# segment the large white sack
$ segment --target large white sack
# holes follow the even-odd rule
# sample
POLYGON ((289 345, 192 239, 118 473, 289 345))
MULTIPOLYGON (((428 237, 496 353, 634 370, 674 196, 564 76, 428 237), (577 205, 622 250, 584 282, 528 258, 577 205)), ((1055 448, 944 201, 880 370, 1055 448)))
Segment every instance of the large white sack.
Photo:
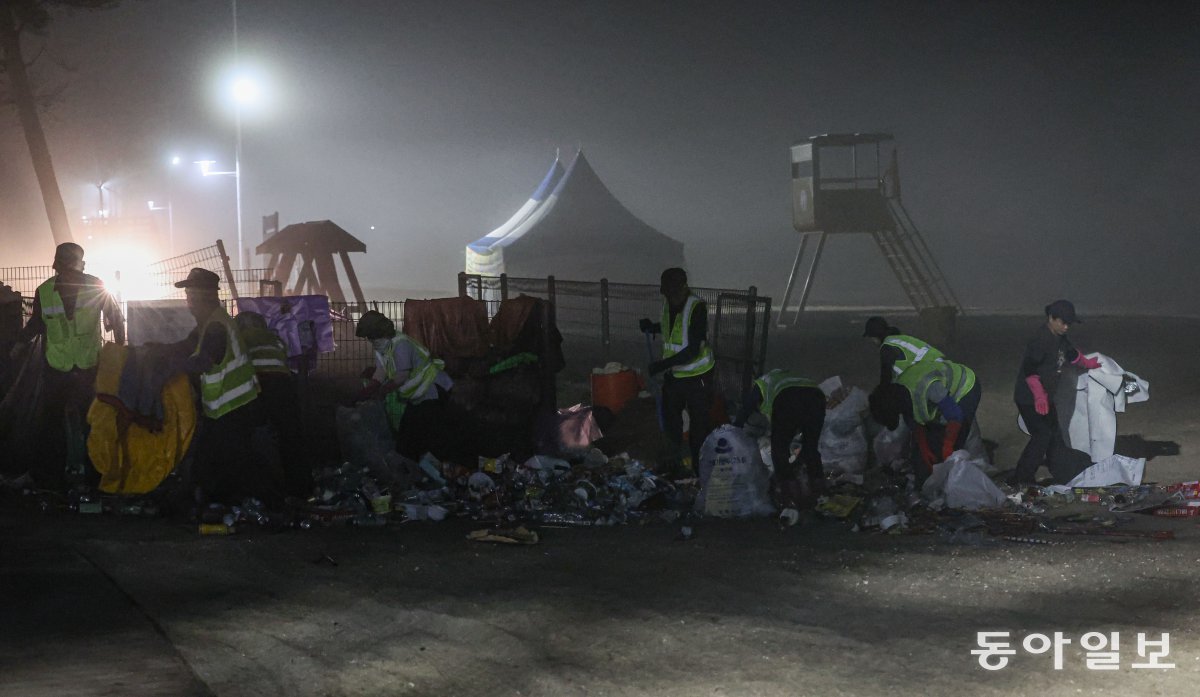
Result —
POLYGON ((842 401, 826 411, 825 422, 818 442, 818 446, 826 472, 860 473, 865 469, 868 457, 868 444, 863 414, 868 410, 868 397, 864 391, 854 386, 842 401))
POLYGON ((1135 458, 1119 455, 1112 455, 1090 466, 1065 485, 1071 487, 1096 487, 1120 485, 1140 485, 1144 474, 1145 458, 1135 458))
POLYGON ((716 517, 747 517, 772 515, 775 511, 769 496, 769 474, 761 457, 757 441, 742 430, 727 423, 713 431, 701 446, 699 469, 701 489, 695 503, 696 512, 716 517))
POLYGON ((976 509, 1002 506, 1006 500, 1006 496, 992 481, 984 470, 989 466, 985 461, 971 458, 967 450, 958 450, 953 453, 949 459, 934 466, 933 471, 922 487, 922 495, 927 499, 931 500, 942 497, 949 508, 976 509))

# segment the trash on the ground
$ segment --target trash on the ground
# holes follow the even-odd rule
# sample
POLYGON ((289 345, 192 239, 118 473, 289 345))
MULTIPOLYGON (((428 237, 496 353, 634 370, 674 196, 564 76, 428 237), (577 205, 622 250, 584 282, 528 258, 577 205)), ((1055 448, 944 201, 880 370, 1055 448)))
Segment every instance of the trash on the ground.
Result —
POLYGON ((1000 507, 1006 502, 1007 498, 1003 491, 996 486, 983 470, 988 464, 982 461, 970 459, 966 450, 954 451, 949 459, 934 466, 932 473, 926 480, 922 488, 922 495, 929 500, 944 498, 946 507, 969 509, 1000 507))
POLYGON ((474 530, 467 535, 468 540, 480 542, 492 542, 506 544, 519 544, 530 545, 539 543, 539 537, 537 533, 522 526, 506 529, 488 529, 474 530))
POLYGON ((1111 455, 1087 468, 1068 483, 1069 487, 1087 488, 1120 485, 1127 485, 1136 486, 1141 484, 1146 462, 1145 458, 1135 458, 1119 455, 1111 455))
POLYGON ((830 517, 844 519, 849 517, 859 506, 864 500, 860 497, 842 494, 832 496, 822 497, 815 508, 817 513, 830 517))

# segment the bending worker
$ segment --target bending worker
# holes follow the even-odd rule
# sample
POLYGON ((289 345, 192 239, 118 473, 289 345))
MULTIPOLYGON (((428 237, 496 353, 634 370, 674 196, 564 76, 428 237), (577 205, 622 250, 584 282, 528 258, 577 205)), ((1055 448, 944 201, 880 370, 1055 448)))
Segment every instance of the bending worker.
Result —
POLYGON ((1069 300, 1058 300, 1045 307, 1046 321, 1040 325, 1026 346, 1015 385, 1014 400, 1031 438, 1019 457, 1016 469, 1008 483, 1017 486, 1034 483, 1037 470, 1045 463, 1058 483, 1065 483, 1091 464, 1089 455, 1072 449, 1064 440, 1053 399, 1064 365, 1071 364, 1086 371, 1100 367, 1100 360, 1087 357, 1074 348, 1066 336, 1070 325, 1081 322, 1069 300))
POLYGON ((31 317, 21 334, 18 346, 22 346, 39 334, 44 336, 45 361, 41 439, 44 444, 35 480, 45 488, 62 488, 68 454, 68 443, 74 441, 84 453, 85 417, 93 397, 99 351, 103 343, 102 322, 104 330, 111 331, 115 342, 123 345, 125 341, 124 322, 117 302, 106 290, 101 279, 83 272, 85 265, 83 248, 76 243, 62 243, 56 249, 53 267, 56 273, 36 288, 31 317))
POLYGON ((454 383, 443 370, 444 361, 432 357, 428 349, 402 332, 397 331, 393 322, 380 312, 368 311, 360 318, 355 335, 369 340, 375 352, 376 368, 360 398, 382 396, 390 423, 395 432, 397 451, 409 459, 418 460, 427 452, 431 452, 440 459, 447 457, 450 433, 447 422, 446 398, 454 383))
POLYGON ((824 490, 824 472, 818 443, 826 415, 826 395, 813 381, 781 369, 775 369, 756 379, 748 390, 734 424, 742 428, 756 411, 770 421, 771 454, 774 465, 774 486, 781 510, 781 518, 794 525, 798 518, 798 511, 803 505, 812 505, 813 497, 824 490), (798 457, 792 458, 791 444, 797 433, 800 437, 801 445, 798 457), (802 462, 804 466, 803 474, 799 469, 802 462))
POLYGON ((880 385, 890 384, 905 371, 921 361, 944 360, 944 354, 927 343, 915 337, 901 333, 899 329, 890 325, 882 317, 874 316, 867 320, 863 336, 870 339, 879 346, 880 364, 880 385))
POLYGON ((689 448, 692 467, 698 467, 700 447, 711 430, 711 413, 713 398, 714 357, 707 341, 707 304, 689 290, 685 269, 674 267, 663 270, 660 279, 660 292, 664 298, 659 324, 646 318, 640 319, 639 326, 642 332, 662 334, 662 358, 651 363, 648 369, 651 376, 666 371, 662 389, 662 416, 665 436, 678 447, 682 447, 683 426, 682 413, 686 409, 689 420, 689 448))
POLYGON ((981 396, 981 388, 972 369, 958 363, 942 360, 919 362, 898 377, 897 382, 879 386, 869 397, 871 415, 877 422, 891 430, 896 429, 902 416, 913 433, 922 467, 917 468, 919 479, 923 480, 932 470, 932 466, 947 459, 956 450, 963 448, 976 415, 981 396))

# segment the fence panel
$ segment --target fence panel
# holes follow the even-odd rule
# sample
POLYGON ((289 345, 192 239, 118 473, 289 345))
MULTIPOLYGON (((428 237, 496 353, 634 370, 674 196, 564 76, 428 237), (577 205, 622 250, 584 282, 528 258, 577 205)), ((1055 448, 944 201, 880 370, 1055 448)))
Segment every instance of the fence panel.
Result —
MULTIPOLYGON (((618 361, 630 366, 644 368, 652 358, 647 351, 645 338, 637 325, 643 316, 657 323, 661 318, 662 298, 657 284, 636 284, 566 280, 553 277, 531 278, 504 276, 502 286, 500 277, 459 274, 460 294, 484 300, 493 315, 501 297, 524 294, 550 300, 559 330, 564 336, 564 350, 570 370, 577 373, 611 361, 618 361)), ((718 383, 726 400, 739 400, 747 381, 763 371, 766 348, 770 298, 756 295, 753 287, 749 291, 712 288, 691 288, 692 292, 705 301, 709 311, 709 340, 718 356, 718 383)), ((650 350, 657 356, 657 341, 650 350)))

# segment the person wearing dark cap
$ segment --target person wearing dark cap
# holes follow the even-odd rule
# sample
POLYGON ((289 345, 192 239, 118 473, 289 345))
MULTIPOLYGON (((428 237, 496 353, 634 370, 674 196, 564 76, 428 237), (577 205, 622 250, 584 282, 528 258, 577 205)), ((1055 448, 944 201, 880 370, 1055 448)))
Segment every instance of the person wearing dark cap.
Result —
POLYGON ((454 381, 443 371, 444 361, 432 357, 428 349, 396 328, 393 322, 382 313, 372 310, 363 314, 356 329, 356 336, 369 340, 375 352, 376 367, 359 398, 382 398, 392 427, 395 432, 397 452, 412 460, 418 460, 428 451, 440 459, 445 459, 449 453, 450 430, 447 421, 446 399, 454 381))
POLYGON ((192 483, 199 489, 198 498, 237 502, 248 495, 272 500, 278 493, 280 476, 252 456, 252 431, 263 421, 257 402, 260 388, 251 356, 235 323, 226 311, 219 297, 219 276, 207 269, 192 268, 185 280, 173 284, 185 290, 188 308, 198 325, 178 346, 189 354, 184 370, 191 376, 199 397, 201 414, 193 450, 192 483))
POLYGON ((689 420, 689 448, 692 467, 698 468, 700 447, 711 431, 711 414, 713 399, 714 356, 707 342, 707 307, 705 302, 691 292, 685 270, 676 266, 663 271, 660 277, 660 291, 664 299, 659 323, 654 323, 648 318, 640 319, 639 326, 642 332, 662 334, 662 358, 649 364, 648 372, 652 375, 666 372, 662 388, 662 414, 664 435, 677 447, 682 447, 683 426, 682 415, 686 409, 689 420))
POLYGON ((1057 300, 1045 307, 1045 322, 1041 324, 1027 344, 1020 365, 1014 391, 1014 401, 1031 437, 1019 458, 1015 471, 1008 482, 1016 486, 1035 483, 1036 471, 1045 463, 1058 483, 1065 483, 1090 464, 1090 456, 1071 449, 1064 440, 1053 400, 1064 366, 1071 364, 1084 371, 1100 367, 1100 361, 1085 356, 1075 348, 1067 338, 1070 326, 1083 322, 1076 314, 1074 305, 1069 300, 1057 300))
POLYGON ((899 329, 892 326, 882 317, 874 316, 867 320, 863 336, 870 339, 879 346, 880 364, 880 385, 887 385, 917 363, 924 361, 944 360, 944 354, 926 342, 915 337, 901 333, 899 329))
MULTIPOLYGON (((13 350, 18 352, 38 335, 43 337, 46 368, 44 374, 42 424, 45 446, 36 481, 48 488, 61 488, 65 482, 64 477, 71 440, 85 453, 86 414, 94 395, 96 368, 105 330, 110 331, 116 344, 125 343, 125 327, 119 303, 107 292, 100 278, 84 273, 84 249, 76 243, 64 243, 57 246, 53 266, 55 275, 39 285, 35 292, 32 314, 13 350)), ((78 471, 81 464, 77 462, 69 465, 78 471)), ((87 478, 93 474, 85 468, 87 478)))

